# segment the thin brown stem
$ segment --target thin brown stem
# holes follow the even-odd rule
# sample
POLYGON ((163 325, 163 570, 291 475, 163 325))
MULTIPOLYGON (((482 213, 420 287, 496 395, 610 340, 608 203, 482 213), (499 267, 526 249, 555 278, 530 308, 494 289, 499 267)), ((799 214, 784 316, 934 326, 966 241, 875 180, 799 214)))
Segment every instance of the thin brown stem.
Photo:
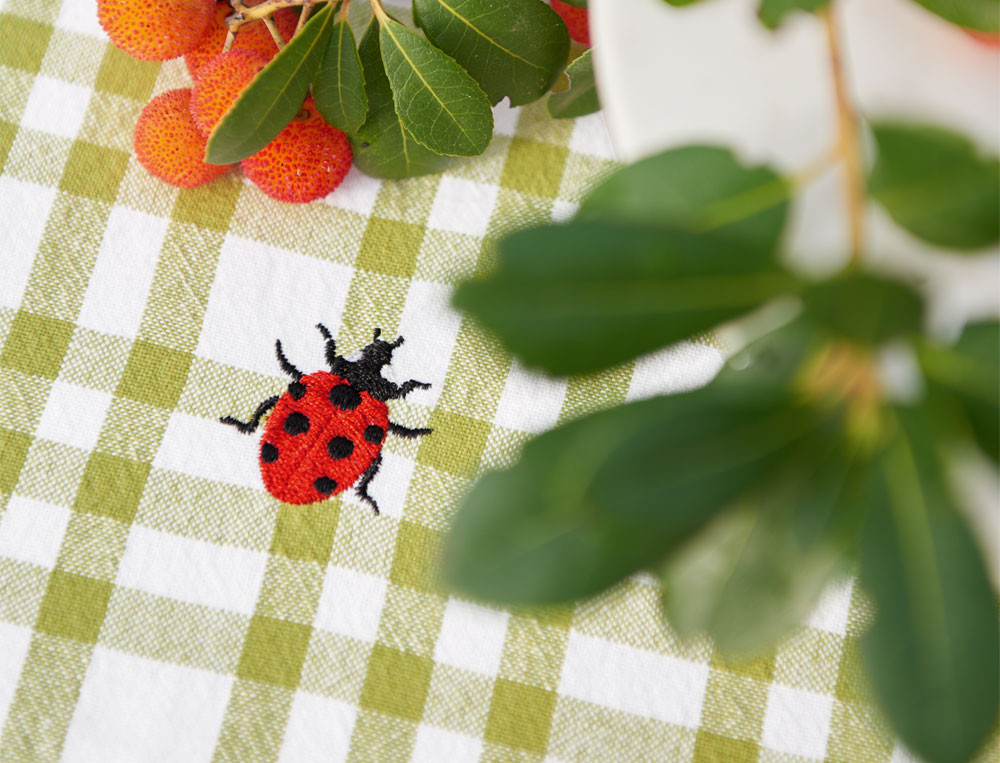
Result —
POLYGON ((279 51, 283 49, 285 45, 285 42, 280 33, 272 17, 263 17, 263 22, 270 33, 279 51))
POLYGON ((293 34, 293 38, 298 35, 308 19, 314 7, 315 2, 308 2, 303 5, 297 23, 296 28, 293 34))

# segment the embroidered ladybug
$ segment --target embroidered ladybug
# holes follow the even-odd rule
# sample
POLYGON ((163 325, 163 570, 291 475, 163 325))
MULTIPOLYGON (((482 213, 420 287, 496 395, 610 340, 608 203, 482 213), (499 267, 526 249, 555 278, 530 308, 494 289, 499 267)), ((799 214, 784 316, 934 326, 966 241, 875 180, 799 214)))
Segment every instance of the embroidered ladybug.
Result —
POLYGON ((324 325, 318 327, 325 341, 325 357, 331 371, 318 371, 305 375, 286 359, 279 339, 275 345, 279 366, 293 379, 285 393, 267 399, 257 408, 248 423, 226 416, 219 420, 247 434, 254 432, 265 414, 274 409, 267 420, 261 442, 259 459, 264 485, 275 498, 290 504, 306 504, 324 500, 349 488, 357 482, 356 494, 379 514, 378 505, 367 491, 382 461, 381 449, 387 433, 413 439, 430 433, 431 429, 412 429, 390 422, 386 401, 403 398, 415 388, 430 388, 429 384, 412 380, 398 385, 381 376, 381 369, 390 363, 393 351, 404 342, 401 336, 393 344, 380 340, 380 329, 375 329, 373 341, 363 349, 360 360, 350 361, 336 354, 336 342, 324 325))

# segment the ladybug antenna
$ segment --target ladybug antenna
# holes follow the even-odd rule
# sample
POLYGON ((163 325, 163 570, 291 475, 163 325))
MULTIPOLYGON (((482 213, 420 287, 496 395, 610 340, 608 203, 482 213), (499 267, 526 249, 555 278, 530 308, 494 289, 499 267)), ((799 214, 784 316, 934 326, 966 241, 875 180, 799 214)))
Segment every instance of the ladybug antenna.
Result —
POLYGON ((321 322, 315 326, 319 330, 325 341, 325 359, 328 365, 332 368, 337 358, 336 349, 336 344, 335 340, 327 328, 321 322))
POLYGON ((375 328, 373 334, 373 341, 378 340, 381 335, 381 329, 379 328, 375 328))

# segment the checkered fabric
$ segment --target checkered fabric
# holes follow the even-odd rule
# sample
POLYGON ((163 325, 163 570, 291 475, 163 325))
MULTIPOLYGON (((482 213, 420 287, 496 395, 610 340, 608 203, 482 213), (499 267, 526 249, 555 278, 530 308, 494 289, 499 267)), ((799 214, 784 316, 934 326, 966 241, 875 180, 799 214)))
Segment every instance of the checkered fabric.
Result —
POLYGON ((491 267, 491 241, 505 230, 570 215, 588 186, 614 166, 601 117, 551 122, 542 106, 496 109, 497 134, 487 154, 430 177, 384 184, 355 172, 327 200, 300 207, 271 202, 235 172, 205 187, 181 192, 150 177, 131 156, 131 133, 140 109, 154 93, 189 84, 183 65, 137 63, 109 44, 97 24, 94 0, 0 0, 0 760, 5 761, 637 761, 899 761, 857 679, 856 637, 864 625, 864 605, 849 584, 833 589, 806 626, 772 654, 751 664, 727 664, 706 643, 682 644, 659 623, 656 586, 640 576, 583 605, 539 611, 497 611, 440 593, 434 561, 450 518, 477 473, 511 463, 530 434, 604 405, 706 382, 722 363, 718 349, 690 342, 602 374, 555 381, 527 373, 469 320, 448 307, 452 285, 491 267), (362 347, 375 326, 406 339, 389 373, 434 384, 390 406, 395 421, 436 430, 421 441, 388 439, 384 467, 371 486, 383 516, 348 496, 311 506, 281 505, 262 488, 257 465, 257 440, 217 423, 221 414, 246 418, 261 400, 284 389, 272 348, 280 336, 291 360, 307 372, 323 367, 318 321, 331 327, 343 352, 362 347))

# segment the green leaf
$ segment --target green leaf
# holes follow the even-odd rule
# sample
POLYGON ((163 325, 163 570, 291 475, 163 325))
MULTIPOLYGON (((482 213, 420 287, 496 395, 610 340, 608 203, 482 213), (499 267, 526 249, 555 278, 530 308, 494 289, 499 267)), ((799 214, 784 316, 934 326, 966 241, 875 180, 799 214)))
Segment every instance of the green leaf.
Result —
POLYGON ((291 40, 258 74, 216 126, 209 137, 206 149, 206 161, 215 164, 235 163, 260 151, 284 129, 301 108, 315 74, 322 62, 333 26, 332 8, 328 5, 307 22, 300 34, 291 40))
POLYGON ((547 107, 550 115, 554 118, 577 118, 597 111, 601 108, 593 70, 592 49, 588 49, 567 67, 566 73, 570 81, 570 88, 566 91, 554 93, 548 98, 547 107))
POLYGON ((346 19, 339 19, 333 26, 324 60, 313 85, 313 96, 318 109, 325 120, 334 127, 349 133, 356 132, 366 121, 368 109, 364 72, 352 30, 346 19))
POLYGON ((785 16, 792 11, 802 11, 813 12, 829 5, 830 0, 761 0, 759 11, 759 17, 764 25, 771 29, 776 29, 783 21, 785 16))
POLYGON ((863 345, 876 346, 896 338, 918 334, 923 326, 924 302, 921 296, 901 282, 865 273, 853 272, 809 286, 801 294, 805 307, 806 315, 819 325, 835 335, 863 345))
POLYGON ((586 8, 587 6, 587 0, 563 0, 564 4, 575 6, 573 7, 586 8))
POLYGON ((797 288, 797 281, 776 263, 771 253, 722 236, 698 236, 670 229, 583 222, 536 228, 513 234, 500 242, 500 266, 488 280, 460 284, 453 298, 456 307, 471 312, 529 366, 538 366, 554 374, 582 373, 609 366, 704 331, 797 288))
POLYGON ((998 12, 996 0, 915 0, 920 4, 932 12, 951 22, 960 26, 981 31, 990 32, 1000 31, 1000 16, 998 12))
POLYGON ((915 235, 933 244, 956 249, 977 249, 995 244, 1000 238, 1000 160, 981 156, 973 145, 962 136, 933 127, 875 124, 873 128, 878 147, 878 157, 870 178, 870 193, 882 204, 897 223, 915 235))
POLYGON ((414 32, 378 12, 378 6, 374 6, 380 27, 379 38, 382 60, 391 87, 396 112, 402 125, 416 140, 435 153, 450 155, 474 156, 483 153, 492 138, 493 118, 488 100, 474 79, 451 58, 414 32))
POLYGON ((640 161, 617 172, 594 189, 584 201, 578 213, 578 219, 663 224, 695 232, 718 230, 770 249, 776 249, 786 221, 791 185, 768 167, 746 167, 727 149, 704 146, 689 146, 664 152, 640 161))
POLYGON ((919 349, 918 356, 925 375, 933 390, 954 400, 965 421, 967 428, 983 451, 995 461, 1000 462, 1000 323, 992 321, 967 326, 958 342, 952 347, 942 347, 925 342, 919 349))
POLYGON ((797 405, 784 393, 707 389, 634 403, 581 418, 544 434, 528 443, 519 462, 507 471, 489 474, 479 480, 459 511, 446 547, 443 567, 446 583, 473 596, 501 602, 535 604, 571 600, 594 594, 639 569, 655 564, 751 485, 766 478, 768 468, 781 458, 785 449, 818 425, 814 413, 797 405))
POLYGON ((377 22, 372 21, 361 41, 359 51, 365 74, 368 103, 368 118, 357 132, 349 135, 354 163, 362 172, 373 177, 392 179, 408 178, 440 171, 451 162, 451 158, 434 153, 415 141, 401 124, 395 112, 391 89, 382 64, 377 22))
POLYGON ((570 45, 567 29, 558 14, 540 0, 414 0, 415 14, 429 41, 454 59, 477 81, 494 105, 507 95, 513 107, 537 100, 548 91, 565 65, 570 45))
POLYGON ((966 762, 987 735, 997 716, 1000 639, 996 602, 981 553, 948 488, 944 467, 936 451, 936 434, 918 410, 898 410, 899 429, 877 464, 869 489, 870 518, 864 534, 861 558, 861 583, 876 605, 874 626, 863 636, 862 653, 877 697, 894 728, 908 748, 931 763, 966 762))

